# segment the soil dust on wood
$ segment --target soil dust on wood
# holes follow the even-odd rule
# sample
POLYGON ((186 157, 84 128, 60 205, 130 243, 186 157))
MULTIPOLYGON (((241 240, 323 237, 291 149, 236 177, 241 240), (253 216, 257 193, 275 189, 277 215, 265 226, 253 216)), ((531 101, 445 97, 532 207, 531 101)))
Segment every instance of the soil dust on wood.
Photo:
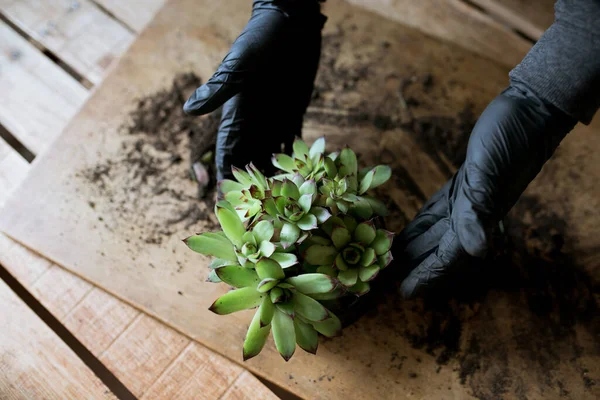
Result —
POLYGON ((210 230, 216 227, 212 214, 214 190, 203 193, 203 199, 199 199, 198 187, 191 177, 190 165, 208 152, 213 151, 220 117, 218 112, 202 118, 186 116, 181 107, 191 92, 201 84, 200 78, 190 72, 174 77, 171 87, 138 100, 134 110, 129 114, 129 119, 121 128, 122 144, 116 155, 80 172, 79 176, 86 180, 100 200, 90 199, 88 204, 102 215, 110 215, 112 221, 128 224, 132 230, 132 239, 151 244, 161 244, 163 240, 177 232, 210 230))

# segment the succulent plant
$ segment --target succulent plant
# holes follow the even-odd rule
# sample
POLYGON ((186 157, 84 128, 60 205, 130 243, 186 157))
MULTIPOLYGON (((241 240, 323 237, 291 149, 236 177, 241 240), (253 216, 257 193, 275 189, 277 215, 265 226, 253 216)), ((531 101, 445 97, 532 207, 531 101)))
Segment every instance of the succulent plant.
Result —
POLYGON ((387 215, 387 210, 384 203, 374 197, 366 195, 367 191, 383 184, 391 177, 391 169, 387 166, 382 165, 364 169, 358 172, 356 155, 350 148, 346 148, 334 157, 327 156, 324 161, 326 174, 319 190, 323 197, 319 203, 331 208, 334 214, 341 213, 349 213, 362 218, 368 219, 374 215, 383 216, 387 215))
POLYGON ((323 236, 312 236, 310 245, 306 249, 304 255, 304 261, 317 267, 316 271, 338 278, 341 283, 348 287, 350 292, 360 296, 367 293, 370 288, 369 282, 375 278, 380 271, 389 265, 392 260, 391 248, 393 237, 393 233, 380 229, 375 228, 373 221, 358 222, 350 216, 344 216, 343 218, 333 217, 323 225, 322 232, 323 236))
POLYGON ((227 314, 251 308, 257 308, 247 332, 243 347, 244 360, 259 355, 271 331, 277 349, 286 361, 290 359, 297 345, 308 352, 316 353, 319 334, 331 337, 341 334, 341 322, 324 304, 333 304, 350 293, 361 295, 369 291, 369 282, 393 260, 390 252, 392 234, 376 227, 370 217, 385 214, 385 205, 366 192, 389 179, 391 170, 382 165, 358 172, 356 153, 347 148, 338 153, 325 154, 325 138, 319 138, 310 148, 300 139, 295 140, 293 156, 281 154, 273 156, 273 164, 285 173, 268 178, 251 163, 244 171, 233 167, 234 180, 223 180, 219 185, 225 200, 217 203, 214 210, 223 231, 204 233, 189 237, 184 241, 192 250, 213 257, 207 281, 226 283, 234 289, 218 298, 209 309, 218 314, 227 314))
POLYGON ((303 140, 297 137, 293 144, 293 153, 291 157, 283 153, 274 155, 272 161, 273 165, 284 172, 284 177, 290 177, 298 173, 306 179, 312 179, 319 180, 324 176, 325 142, 325 138, 321 137, 314 142, 310 148, 303 140))

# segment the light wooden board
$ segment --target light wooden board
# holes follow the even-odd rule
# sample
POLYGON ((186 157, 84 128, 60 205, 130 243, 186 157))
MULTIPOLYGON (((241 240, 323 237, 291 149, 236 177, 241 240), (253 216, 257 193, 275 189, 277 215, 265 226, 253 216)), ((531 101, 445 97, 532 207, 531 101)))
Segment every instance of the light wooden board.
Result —
POLYGON ((26 160, 11 147, 2 139, 0 137, 0 209, 3 205, 5 200, 25 177, 27 172, 27 168, 28 164, 26 160))
MULTIPOLYGON (((114 154, 122 139, 115 133, 133 106, 136 98, 167 87, 175 74, 192 69, 204 77, 208 76, 248 17, 248 5, 241 0, 220 4, 180 0, 163 9, 55 145, 57 150, 46 154, 10 204, 11 212, 0 215, 0 226, 22 242, 174 326, 205 345, 240 362, 241 345, 251 312, 219 318, 205 309, 225 288, 204 283, 206 259, 188 251, 179 241, 190 232, 183 229, 160 246, 126 244, 128 227, 126 223, 110 231, 101 227, 93 229, 103 205, 98 202, 95 211, 87 203, 93 192, 75 178, 78 171, 114 154), (161 268, 147 268, 150 261, 161 268), (42 219, 36 210, 46 210, 42 219), (228 14, 227 22, 217 16, 228 14)), ((532 328, 548 321, 538 321, 521 302, 519 293, 494 291, 476 308, 453 306, 448 310, 463 324, 455 353, 449 352, 447 363, 435 364, 444 347, 420 348, 410 338, 429 331, 442 316, 432 312, 419 301, 393 301, 349 328, 343 338, 322 342, 317 358, 299 352, 285 365, 270 342, 261 356, 243 365, 307 398, 390 397, 468 398, 473 395, 493 397, 497 388, 517 397, 519 393, 535 399, 558 396, 561 387, 570 392, 572 398, 594 398, 594 386, 585 387, 582 375, 594 380, 598 375, 598 354, 585 324, 574 325, 575 334, 556 338, 556 355, 560 364, 536 365, 537 352, 528 357, 527 346, 515 342, 515 337, 535 342, 540 334, 532 328), (477 336, 482 355, 471 349, 477 336), (475 360, 472 374, 466 374, 465 365, 475 360), (494 351, 497 347, 506 350, 503 355, 494 351), (575 348, 584 349, 576 355, 575 348)), ((395 89, 386 89, 395 72, 398 76, 431 71, 437 84, 421 101, 431 98, 421 112, 456 113, 471 101, 477 114, 505 85, 507 70, 452 46, 440 43, 417 32, 336 1, 328 1, 327 36, 345 32, 336 66, 341 67, 354 54, 370 54, 384 41, 388 41, 387 50, 354 95, 344 100, 349 102, 361 96, 382 107, 395 98, 395 89)), ((392 148, 408 141, 396 138, 408 133, 400 129, 384 131, 365 126, 337 127, 312 121, 306 136, 310 139, 326 131, 332 145, 347 143, 361 150, 367 160, 378 146, 392 148)), ((571 163, 576 150, 590 162, 595 160, 593 152, 582 146, 593 130, 580 130, 566 141, 557 162, 571 163)), ((398 159, 391 162, 417 174, 428 170, 433 182, 419 185, 422 192, 430 193, 441 176, 432 165, 420 169, 408 167, 413 159, 398 159)), ((535 186, 553 201, 559 196, 548 191, 548 180, 535 186)), ((594 244, 592 237, 575 249, 589 251, 594 244)), ((561 206, 571 208, 574 201, 562 194, 561 206)), ((574 207, 567 220, 582 219, 574 207)), ((591 169, 588 176, 599 172, 591 169)))
POLYGON ((519 30, 534 40, 538 40, 543 32, 551 25, 554 20, 554 8, 555 0, 538 0, 534 1, 522 0, 472 0, 473 3, 478 5, 499 20, 514 28, 519 30))
POLYGON ((450 42, 509 67, 513 67, 520 62, 531 47, 531 43, 519 36, 509 28, 498 22, 461 0, 422 0, 418 1, 408 0, 347 0, 350 2, 417 29, 428 35, 450 42))
POLYGON ((166 0, 130 0, 126 1, 118 0, 95 0, 96 3, 102 6, 117 18, 138 33, 146 26, 162 6, 165 4, 166 0))
POLYGON ((60 59, 92 83, 99 83, 107 70, 129 45, 135 37, 133 33, 98 8, 95 4, 88 0, 79 0, 75 1, 65 0, 0 0, 0 11, 16 25, 29 35, 55 54, 60 59))
POLYGON ((20 36, 3 22, 0 21, 0 87, 0 123, 29 149, 36 154, 42 151, 56 138, 86 99, 89 92, 63 70, 46 57, 30 43, 20 36))
POLYGON ((117 399, 112 393, 84 364, 11 290, 4 282, 0 280, 0 340, 0 398, 8 400, 27 399, 63 399, 67 400, 90 399, 117 399))

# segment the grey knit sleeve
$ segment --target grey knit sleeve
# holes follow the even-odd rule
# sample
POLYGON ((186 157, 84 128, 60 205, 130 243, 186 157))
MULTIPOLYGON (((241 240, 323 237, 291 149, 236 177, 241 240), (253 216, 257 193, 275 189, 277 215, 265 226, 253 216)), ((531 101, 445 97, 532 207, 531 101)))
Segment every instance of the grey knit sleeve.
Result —
POLYGON ((600 0, 558 0, 555 6, 555 21, 528 53, 524 60, 510 72, 511 82, 523 82, 537 95, 581 122, 588 124, 600 106, 600 0))

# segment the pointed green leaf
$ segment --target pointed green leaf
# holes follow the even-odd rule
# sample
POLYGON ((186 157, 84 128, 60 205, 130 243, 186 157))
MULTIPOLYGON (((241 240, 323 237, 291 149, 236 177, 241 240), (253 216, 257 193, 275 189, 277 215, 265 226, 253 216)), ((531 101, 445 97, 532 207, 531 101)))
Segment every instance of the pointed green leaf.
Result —
POLYGON ((316 273, 309 273, 286 279, 286 282, 292 284, 300 292, 304 294, 311 295, 315 293, 324 293, 333 291, 338 286, 338 282, 336 279, 324 274, 316 273))
POLYGON ((245 187, 245 186, 238 182, 232 180, 226 179, 223 180, 219 182, 219 187, 221 191, 221 193, 226 194, 229 192, 234 191, 241 192, 245 187))
POLYGON ((248 200, 246 198, 242 191, 230 191, 228 192, 224 192, 223 191, 225 200, 230 203, 233 207, 237 207, 246 204, 248 200))
POLYGON ((348 211, 357 216, 363 219, 367 219, 371 217, 373 213, 373 209, 371 207, 370 203, 363 197, 357 197, 357 201, 353 203, 351 209, 348 211))
POLYGON ((288 268, 298 263, 298 260, 295 254, 289 253, 274 252, 270 257, 272 259, 278 262, 283 269, 288 268))
POLYGON ((333 263, 334 260, 338 252, 334 247, 329 246, 315 245, 311 245, 306 251, 304 255, 304 260, 310 264, 318 266, 321 265, 327 265, 333 263))
POLYGON ((243 185, 243 186, 248 187, 252 184, 252 180, 249 174, 246 172, 236 167, 232 167, 232 172, 236 180, 243 185))
POLYGON ((217 314, 222 315, 228 314, 242 310, 256 307, 260 305, 264 295, 252 287, 246 287, 234 290, 225 294, 216 300, 211 306, 209 310, 217 314))
POLYGON ((253 233, 258 243, 265 241, 270 241, 273 236, 274 232, 274 227, 272 221, 263 220, 257 223, 252 230, 253 233))
POLYGON ((367 173, 362 179, 360 182, 360 185, 358 193, 361 194, 365 193, 370 187, 373 181, 376 171, 377 170, 373 169, 367 173))
POLYGON ((305 183, 305 179, 304 178, 300 173, 296 173, 292 178, 292 182, 299 188, 305 183))
POLYGON ((317 218, 312 214, 306 214, 297 222, 297 226, 301 229, 305 231, 314 230, 312 229, 317 229, 318 225, 317 224, 317 218))
POLYGON ((312 179, 305 182, 300 186, 299 187, 299 191, 301 195, 311 195, 311 202, 314 201, 315 197, 317 193, 317 188, 315 180, 312 179))
POLYGON ((271 180, 271 196, 273 197, 277 197, 281 196, 281 191, 283 183, 282 181, 286 178, 282 178, 282 180, 274 179, 271 180))
POLYGON ((350 232, 346 228, 337 226, 333 228, 331 237, 334 245, 336 249, 341 250, 350 242, 351 238, 350 232))
POLYGON ((292 301, 294 305, 294 311, 302 316, 308 320, 313 321, 322 321, 329 317, 329 313, 327 309, 321 304, 317 301, 310 297, 300 292, 296 292, 292 297, 292 301))
POLYGON ((300 228, 296 225, 289 223, 284 223, 280 235, 280 240, 284 249, 296 243, 300 235, 300 228))
POLYGON ((346 213, 350 210, 349 209, 348 203, 342 200, 338 201, 336 201, 336 205, 342 213, 346 213))
POLYGON ((334 261, 334 265, 338 270, 342 271, 346 271, 350 268, 349 267, 343 258, 342 253, 339 253, 336 257, 334 261))
POLYGON ((318 293, 310 294, 310 297, 314 298, 316 300, 323 301, 330 300, 334 300, 346 295, 347 293, 347 289, 343 286, 339 286, 341 287, 337 288, 331 292, 323 293, 318 293))
POLYGON ((260 327, 264 327, 270 324, 275 310, 275 307, 271 300, 270 296, 265 296, 261 305, 258 311, 260 322, 260 327))
POLYGON ((338 172, 334 162, 330 157, 326 157, 324 160, 324 167, 328 177, 332 179, 336 176, 338 172))
POLYGON ((367 222, 363 222, 357 225, 354 235, 355 240, 359 241, 363 245, 367 246, 372 243, 376 236, 376 231, 374 227, 372 222, 368 221, 367 222))
POLYGON ((370 290, 370 286, 368 282, 357 281, 357 283, 352 287, 348 290, 358 296, 361 296, 367 294, 370 290))
POLYGON ((318 332, 310 325, 297 318, 294 320, 294 324, 296 336, 296 341, 299 346, 308 353, 315 354, 317 350, 318 346, 318 332))
POLYGON ((274 252, 275 252, 276 248, 275 244, 272 243, 267 241, 262 241, 259 248, 260 250, 260 254, 263 256, 268 258, 271 257, 274 252))
POLYGON ((281 303, 284 299, 284 293, 282 289, 278 287, 275 287, 269 292, 270 298, 273 304, 281 303))
POLYGON ((222 206, 221 204, 226 202, 221 202, 217 204, 217 217, 226 236, 237 248, 241 248, 243 244, 242 237, 246 231, 244 225, 235 211, 232 211, 228 208, 222 206))
POLYGON ((276 206, 275 201, 273 198, 267 198, 263 203, 263 207, 265 212, 272 217, 276 218, 279 214, 279 213, 276 206))
POLYGON ((293 159, 289 156, 285 154, 281 153, 282 154, 277 154, 272 157, 272 164, 277 168, 281 170, 285 171, 289 173, 292 173, 295 167, 295 165, 293 159))
POLYGON ((295 351, 296 341, 295 329, 293 319, 288 315, 278 310, 274 314, 271 325, 272 325, 273 337, 276 348, 285 360, 288 361, 293 355, 295 351))
POLYGON ((239 266, 225 266, 215 270, 215 272, 220 279, 224 282, 228 284, 237 288, 249 287, 256 288, 260 280, 256 272, 250 268, 246 268, 239 266))
POLYGON ((290 301, 284 301, 286 302, 281 302, 276 304, 276 309, 284 313, 285 313, 293 318, 295 317, 295 312, 293 303, 290 301))
POLYGON ((220 283, 221 281, 217 274, 215 270, 211 270, 206 280, 206 282, 216 283, 220 283))
POLYGON ((374 168, 375 172, 373 178, 369 187, 370 190, 381 185, 391 178, 391 168, 386 165, 380 165, 374 168))
POLYGON ((246 170, 248 171, 249 175, 252 180, 253 184, 257 185, 261 190, 263 190, 267 189, 267 182, 266 178, 258 168, 251 162, 251 163, 246 166, 246 170))
POLYGON ((281 279, 285 278, 285 274, 281 266, 275 261, 271 259, 265 258, 261 258, 256 264, 256 271, 258 275, 261 280, 266 278, 281 279))
POLYGON ((352 268, 345 271, 340 271, 337 278, 339 279, 341 283, 348 287, 350 287, 356 284, 358 276, 358 271, 356 268, 352 268))
POLYGON ((242 237, 242 241, 247 245, 248 244, 252 244, 253 246, 257 246, 259 242, 257 240, 255 236, 252 231, 246 231, 242 237))
POLYGON ((238 265, 238 261, 222 260, 224 259, 214 258, 209 265, 209 269, 214 269, 226 266, 238 265))
POLYGON ((380 256, 388 252, 391 248, 394 234, 391 232, 386 231, 382 229, 378 229, 376 233, 376 237, 370 246, 374 249, 377 255, 380 256))
POLYGON ((319 273, 325 274, 332 277, 337 277, 337 271, 333 265, 330 265, 326 266, 321 266, 317 268, 316 272, 319 273))
POLYGON ((227 239, 213 233, 202 233, 204 234, 188 237, 184 241, 188 247, 194 251, 205 255, 219 258, 224 260, 233 261, 237 260, 234 250, 233 244, 227 239))
POLYGON ((259 354, 263 348, 266 342, 271 329, 270 325, 267 326, 261 325, 260 318, 260 308, 255 314, 249 327, 244 341, 243 350, 243 360, 245 361, 259 354))
POLYGON ((361 266, 359 269, 359 277, 361 281, 366 282, 373 280, 377 275, 379 273, 380 269, 379 265, 375 264, 370 266, 365 267, 361 266))
POLYGON ((281 195, 285 197, 291 198, 295 200, 299 200, 300 194, 298 187, 293 183, 293 181, 287 179, 285 180, 284 180, 281 192, 281 195))
POLYGON ((307 160, 309 155, 309 151, 310 151, 306 143, 302 140, 298 138, 296 138, 293 144, 293 154, 295 158, 305 161, 307 160))
POLYGON ((371 265, 377 261, 377 257, 374 249, 370 247, 364 251, 359 262, 361 266, 367 267, 371 265))
POLYGON ((389 251, 386 253, 378 257, 378 263, 381 269, 383 269, 389 265, 393 260, 392 252, 390 251, 389 251))
POLYGON ((271 278, 268 278, 264 279, 258 284, 257 289, 259 292, 264 293, 268 292, 270 290, 276 286, 279 282, 279 280, 271 278))
POLYGON ((308 213, 311 209, 312 203, 312 196, 309 194, 303 194, 298 201, 298 204, 301 208, 304 213, 308 213))
POLYGON ((338 317, 331 313, 330 312, 330 317, 324 321, 318 322, 312 322, 313 327, 321 334, 327 337, 332 337, 341 336, 342 332, 342 326, 341 322, 338 317))
POLYGON ((344 148, 341 152, 339 158, 340 163, 344 166, 347 174, 357 176, 357 158, 355 153, 349 148, 344 148))
POLYGON ((373 212, 374 213, 379 216, 387 216, 389 213, 386 206, 383 202, 378 199, 374 198, 370 196, 362 196, 362 198, 368 202, 373 212))
POLYGON ((311 236, 310 241, 311 244, 315 244, 327 246, 331 246, 332 245, 332 241, 329 239, 315 234, 311 236))
POLYGON ((326 143, 325 141, 325 137, 320 137, 314 141, 310 148, 309 153, 310 158, 312 159, 324 153, 325 151, 325 147, 326 143))
POLYGON ((331 216, 330 212, 325 208, 323 207, 313 207, 310 209, 310 213, 314 215, 317 219, 319 223, 325 223, 331 216))

